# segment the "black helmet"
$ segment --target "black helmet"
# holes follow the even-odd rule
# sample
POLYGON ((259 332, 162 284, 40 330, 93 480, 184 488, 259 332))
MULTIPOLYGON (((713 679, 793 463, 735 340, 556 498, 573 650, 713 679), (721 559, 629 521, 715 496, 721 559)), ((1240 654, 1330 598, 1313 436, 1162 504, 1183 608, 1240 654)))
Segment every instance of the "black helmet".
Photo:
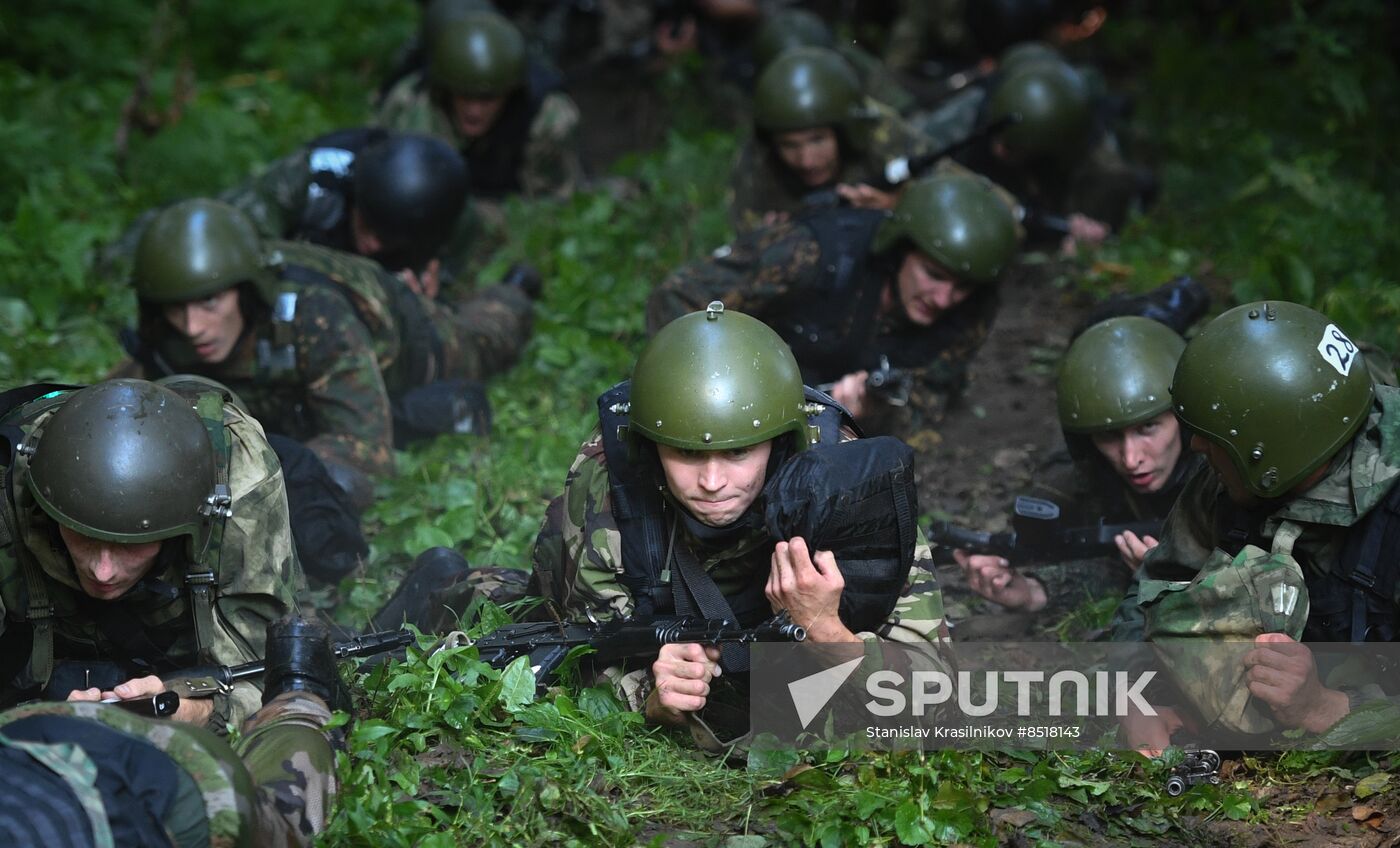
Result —
POLYGON ((466 163, 455 149, 444 141, 424 135, 395 135, 370 146, 357 156, 354 168, 354 200, 359 216, 385 246, 374 258, 391 270, 422 267, 437 254, 453 229, 467 202, 468 178, 466 163))

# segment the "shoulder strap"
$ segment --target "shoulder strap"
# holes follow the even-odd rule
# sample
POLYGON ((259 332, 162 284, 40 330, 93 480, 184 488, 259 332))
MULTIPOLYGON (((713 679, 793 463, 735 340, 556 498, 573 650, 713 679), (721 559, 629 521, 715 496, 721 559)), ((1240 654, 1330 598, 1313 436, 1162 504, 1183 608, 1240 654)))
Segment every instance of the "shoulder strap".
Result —
POLYGON ((636 613, 644 615, 666 613, 674 602, 667 588, 671 578, 665 567, 665 532, 662 502, 656 483, 624 434, 630 403, 630 381, 622 381, 598 398, 599 418, 610 485, 611 509, 620 534, 623 570, 619 579, 632 595, 636 613))
POLYGON ((1348 533, 1338 560, 1337 576, 1347 581, 1351 588, 1351 613, 1350 640, 1354 642, 1377 641, 1392 641, 1397 637, 1394 612, 1396 583, 1400 572, 1400 489, 1398 481, 1352 532, 1348 533), (1388 616, 1368 615, 1368 607, 1391 611, 1388 616))
POLYGON ((210 662, 215 641, 214 606, 217 600, 223 537, 227 521, 232 515, 232 497, 229 482, 231 459, 231 444, 224 425, 224 398, 219 392, 203 392, 196 401, 196 410, 205 426, 216 455, 216 475, 215 494, 203 510, 211 526, 204 549, 196 552, 186 567, 184 581, 191 600, 191 612, 194 620, 197 651, 203 661, 210 662))

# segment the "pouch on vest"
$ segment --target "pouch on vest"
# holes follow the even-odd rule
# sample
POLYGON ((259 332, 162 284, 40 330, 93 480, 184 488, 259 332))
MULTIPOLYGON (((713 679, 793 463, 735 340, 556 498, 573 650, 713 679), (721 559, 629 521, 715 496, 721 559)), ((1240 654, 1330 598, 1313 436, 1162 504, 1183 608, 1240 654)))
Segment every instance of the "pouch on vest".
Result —
POLYGON ((804 537, 811 550, 832 550, 845 582, 840 604, 840 618, 853 631, 874 631, 888 618, 903 590, 913 563, 918 508, 911 447, 892 437, 876 437, 829 445, 818 445, 789 459, 765 486, 765 525, 775 540, 804 537))
POLYGON ((1221 550, 1214 551, 1195 578, 1187 582, 1143 580, 1140 585, 1140 604, 1146 617, 1146 635, 1176 684, 1205 722, 1239 733, 1263 733, 1276 729, 1271 710, 1248 693, 1243 655, 1254 649, 1254 638, 1264 633, 1283 633, 1296 640, 1301 639, 1309 608, 1308 595, 1301 568, 1292 554, 1292 546, 1302 529, 1285 521, 1276 534, 1271 552, 1249 544, 1233 557, 1221 550))

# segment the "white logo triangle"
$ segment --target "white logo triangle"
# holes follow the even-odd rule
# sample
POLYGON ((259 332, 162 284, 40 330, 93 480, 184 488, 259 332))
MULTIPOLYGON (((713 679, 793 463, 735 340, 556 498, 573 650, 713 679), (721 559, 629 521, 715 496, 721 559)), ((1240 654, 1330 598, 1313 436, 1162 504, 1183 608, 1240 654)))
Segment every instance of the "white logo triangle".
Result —
POLYGON ((804 730, 863 661, 865 657, 858 657, 833 667, 788 683, 790 694, 804 730))

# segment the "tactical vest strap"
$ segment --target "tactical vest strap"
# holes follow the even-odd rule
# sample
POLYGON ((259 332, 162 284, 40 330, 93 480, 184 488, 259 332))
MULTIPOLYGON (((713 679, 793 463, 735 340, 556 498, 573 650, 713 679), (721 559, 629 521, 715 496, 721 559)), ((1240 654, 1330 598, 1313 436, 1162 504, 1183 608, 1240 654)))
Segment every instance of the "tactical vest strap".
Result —
POLYGON ((1392 485, 1384 498, 1347 537, 1338 560, 1338 574, 1325 577, 1343 583, 1349 588, 1350 611, 1347 640, 1354 643, 1397 640, 1395 588, 1400 574, 1400 561, 1395 554, 1400 548, 1400 483, 1392 485))

